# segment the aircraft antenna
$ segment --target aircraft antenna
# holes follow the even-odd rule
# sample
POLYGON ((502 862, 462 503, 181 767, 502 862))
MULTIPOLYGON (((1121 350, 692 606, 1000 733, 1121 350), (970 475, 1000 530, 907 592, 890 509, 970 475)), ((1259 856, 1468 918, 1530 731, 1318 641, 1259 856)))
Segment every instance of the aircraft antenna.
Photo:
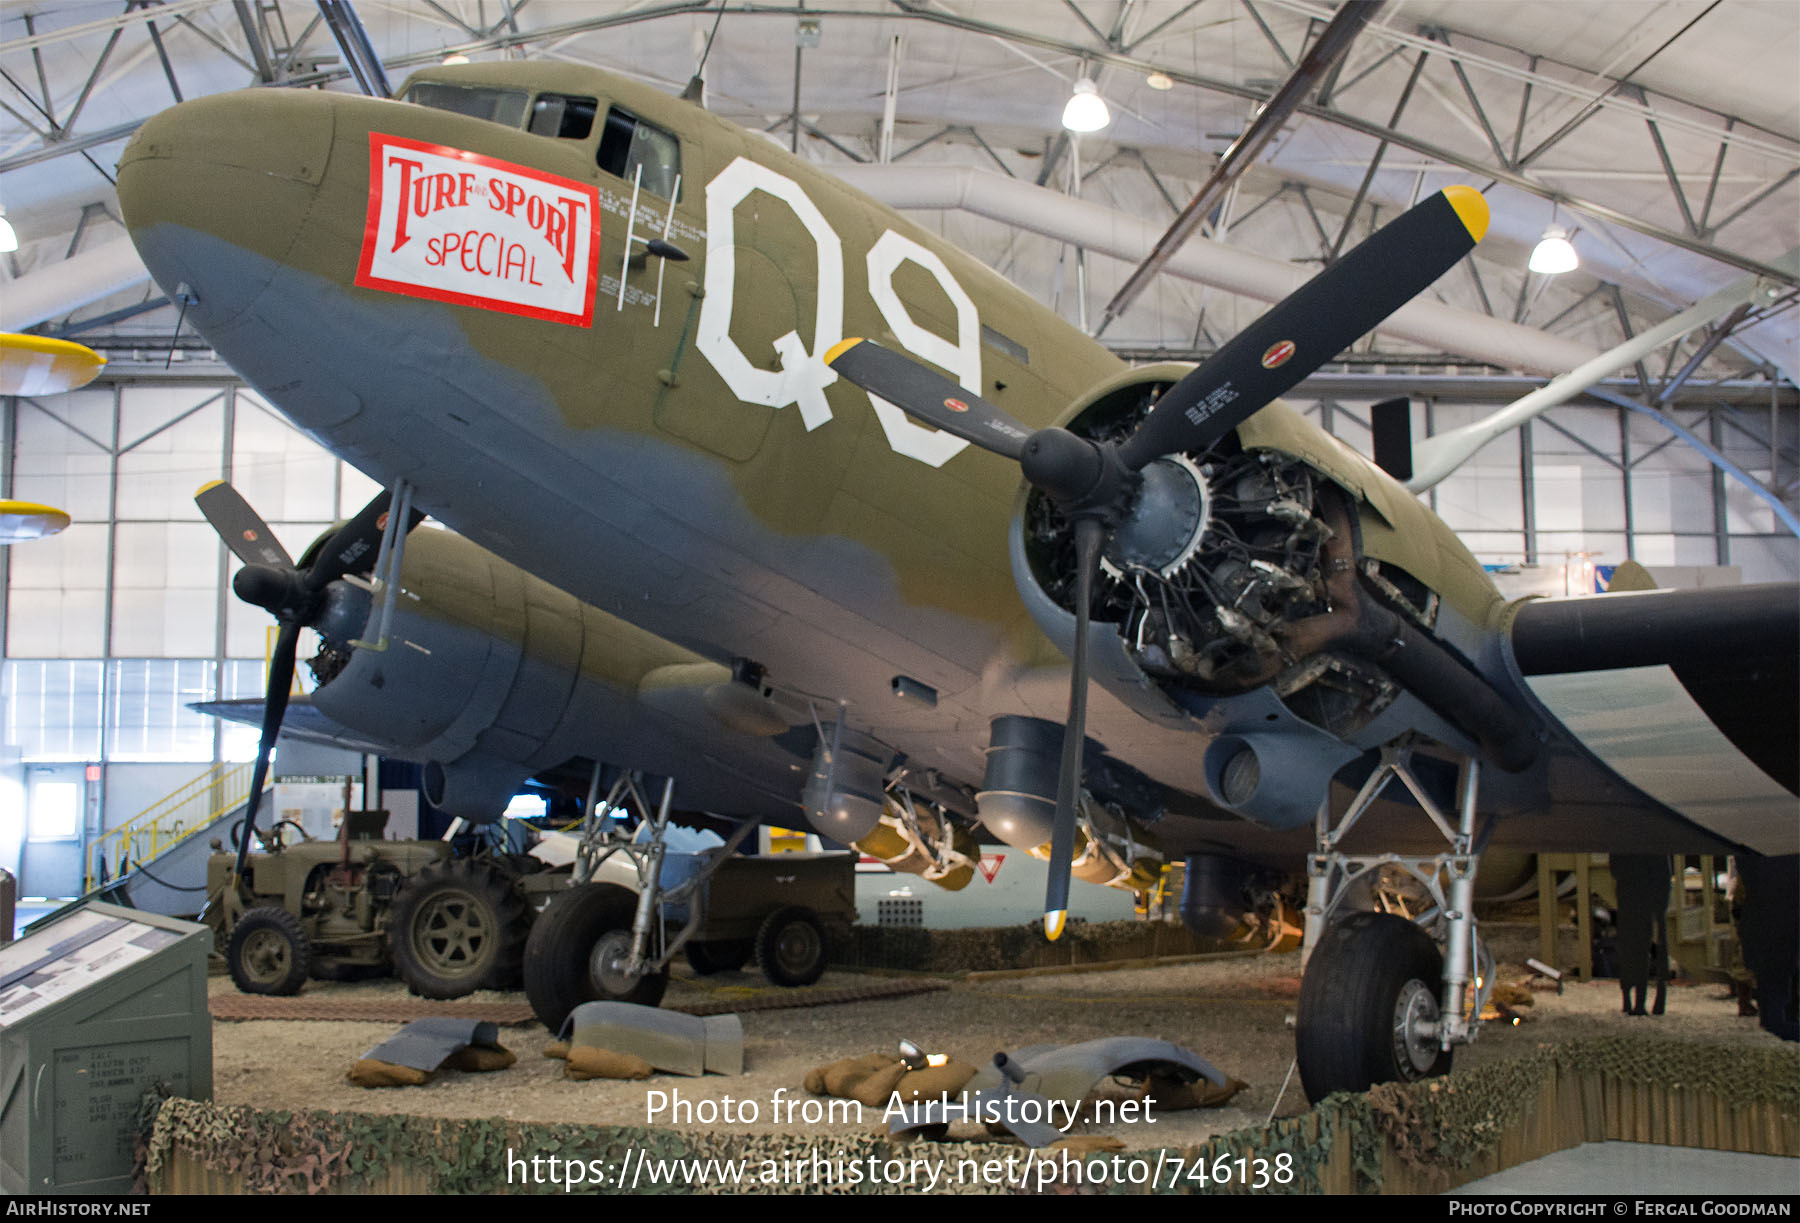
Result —
POLYGON ((692 76, 681 96, 685 100, 704 106, 704 84, 702 73, 721 22, 726 6, 722 0, 713 26, 692 76))

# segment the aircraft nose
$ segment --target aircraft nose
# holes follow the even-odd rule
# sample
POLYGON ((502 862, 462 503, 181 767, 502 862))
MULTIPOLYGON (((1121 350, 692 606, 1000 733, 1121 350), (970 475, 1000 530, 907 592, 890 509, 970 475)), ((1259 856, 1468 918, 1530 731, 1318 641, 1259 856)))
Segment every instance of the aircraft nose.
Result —
POLYGON ((164 290, 173 294, 185 283, 197 298, 189 317, 199 326, 227 324, 253 301, 292 247, 314 205, 331 153, 335 111, 326 96, 312 91, 261 89, 197 99, 166 110, 144 123, 123 153, 118 176, 118 193, 125 222, 149 270, 164 290))

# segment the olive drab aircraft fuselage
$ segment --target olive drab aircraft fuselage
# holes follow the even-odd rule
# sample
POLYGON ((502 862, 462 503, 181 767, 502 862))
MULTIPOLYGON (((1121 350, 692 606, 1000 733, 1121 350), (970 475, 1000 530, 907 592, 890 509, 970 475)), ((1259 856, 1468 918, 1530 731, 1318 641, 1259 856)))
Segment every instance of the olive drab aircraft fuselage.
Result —
MULTIPOLYGON (((397 102, 315 91, 260 89, 184 103, 143 125, 122 157, 118 189, 130 232, 160 285, 191 296, 187 318, 246 379, 306 431, 384 485, 410 483, 417 507, 560 591, 738 674, 804 712, 767 738, 794 766, 745 776, 746 812, 789 803, 823 831, 859 824, 853 792, 909 787, 1029 850, 1045 842, 1075 631, 1067 525, 1006 459, 862 390, 827 361, 860 336, 949 376, 946 411, 984 400, 1031 428, 1061 423, 1096 439, 1123 436, 1188 366, 1126 366, 975 259, 760 137, 649 87, 585 67, 538 61, 434 68, 413 76, 397 102), (820 759, 827 742, 870 763, 850 779, 820 759)), ((1109 864, 1081 877, 1130 882, 1137 866, 1195 854, 1293 866, 1311 845, 1320 802, 1354 794, 1385 749, 1414 748, 1419 786, 1453 807, 1459 759, 1480 759, 1485 843, 1551 850, 1796 852, 1794 794, 1751 731, 1715 729, 1717 694, 1675 699, 1651 657, 1606 674, 1612 696, 1656 723, 1664 748, 1702 724, 1731 759, 1698 788, 1643 757, 1641 725, 1620 729, 1579 661, 1538 665, 1518 655, 1529 613, 1508 604, 1450 530, 1384 472, 1277 401, 1240 423, 1210 452, 1159 458, 1128 523, 1111 525, 1090 628, 1082 839, 1109 864)), ((1429 854, 1443 842, 1400 786, 1375 803, 1348 844, 1429 854)), ((1736 613, 1705 607, 1691 624, 1737 661, 1756 654, 1714 630, 1736 613)), ((1767 601, 1747 613, 1757 650, 1769 639, 1767 601)), ((1285 338, 1260 353, 1266 369, 1293 355, 1285 338)), ((1540 617, 1533 642, 1560 637, 1540 617)))

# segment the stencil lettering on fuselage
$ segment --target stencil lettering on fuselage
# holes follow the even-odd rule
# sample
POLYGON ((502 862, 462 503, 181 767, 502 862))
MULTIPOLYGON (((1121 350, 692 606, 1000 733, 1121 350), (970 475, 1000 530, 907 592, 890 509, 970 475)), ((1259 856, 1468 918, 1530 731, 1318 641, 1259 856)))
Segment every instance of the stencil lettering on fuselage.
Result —
POLYGON ((579 326, 592 323, 600 224, 595 187, 470 152, 371 132, 369 207, 356 281, 360 286, 579 326))
MULTIPOLYGON (((808 432, 828 422, 833 415, 823 393, 838 377, 823 361, 823 355, 842 339, 845 296, 842 242, 835 230, 799 184, 768 167, 739 156, 706 185, 708 255, 703 300, 696 344, 734 395, 744 402, 779 408, 797 404, 808 432), (817 306, 810 351, 792 330, 772 342, 780 358, 780 370, 760 369, 730 335, 736 276, 735 207, 758 189, 784 202, 812 237, 816 252, 815 277, 817 306)), ((980 322, 976 306, 937 254, 894 231, 886 230, 866 254, 871 297, 897 340, 909 351, 954 373, 962 385, 978 394, 981 386, 980 322), (910 260, 934 278, 957 310, 957 340, 954 344, 913 320, 893 286, 893 275, 900 265, 910 260)), ((932 466, 941 466, 968 445, 966 441, 915 423, 896 407, 872 395, 870 400, 893 451, 932 466)))

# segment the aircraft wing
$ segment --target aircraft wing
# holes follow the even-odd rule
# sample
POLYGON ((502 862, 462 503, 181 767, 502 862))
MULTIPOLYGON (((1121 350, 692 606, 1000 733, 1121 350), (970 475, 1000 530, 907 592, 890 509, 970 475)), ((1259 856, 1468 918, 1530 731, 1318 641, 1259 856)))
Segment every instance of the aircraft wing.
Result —
MULTIPOLYGON (((313 705, 308 695, 295 695, 290 699, 281 729, 281 738, 379 756, 395 754, 393 745, 383 743, 338 723, 313 705)), ((264 714, 264 701, 260 697, 190 703, 189 707, 197 712, 252 727, 261 727, 264 714)))
POLYGON ((1633 787, 1723 838, 1767 855, 1800 852, 1800 586, 1775 585, 1613 594, 1604 597, 1529 601, 1515 607, 1511 629, 1512 654, 1531 695, 1599 761, 1633 787))

